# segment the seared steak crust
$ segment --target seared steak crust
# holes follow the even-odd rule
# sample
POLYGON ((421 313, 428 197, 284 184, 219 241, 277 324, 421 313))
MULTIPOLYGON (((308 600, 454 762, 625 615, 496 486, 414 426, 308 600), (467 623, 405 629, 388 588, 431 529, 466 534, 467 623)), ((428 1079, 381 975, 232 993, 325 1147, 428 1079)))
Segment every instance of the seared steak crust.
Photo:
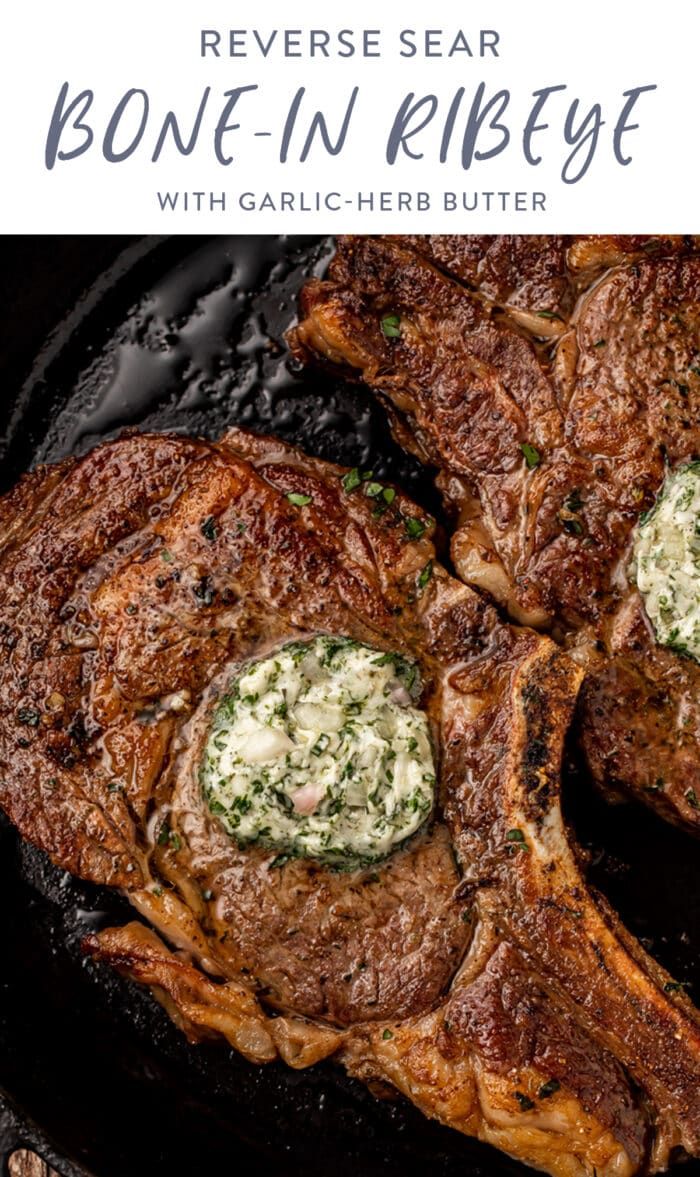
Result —
POLYGON ((575 299, 575 286, 566 268, 566 252, 570 238, 554 235, 507 235, 493 236, 476 234, 457 237, 450 235, 418 235, 398 237, 396 241, 410 247, 449 274, 477 290, 486 298, 502 306, 535 314, 539 311, 551 313, 555 324, 570 313, 575 299))
POLYGON ((492 955, 480 976, 469 987, 456 991, 449 1005, 449 1042, 457 1044, 462 1040, 473 1042, 494 1072, 507 1076, 513 1066, 531 1066, 551 1076, 544 1094, 538 1093, 540 1100, 549 1099, 548 1089, 557 1090, 563 1080, 562 1065, 565 1058, 578 1057, 579 1067, 569 1081, 583 1105, 596 1116, 601 1105, 607 1104, 616 1118, 614 1132, 618 1139, 640 1144, 638 1112, 621 1069, 611 1055, 602 1055, 592 1066, 585 1032, 555 995, 544 989, 541 978, 531 972, 523 959, 511 945, 502 943, 492 955))
POLYGON ((80 459, 30 476, 0 506, 4 529, 0 562, 0 612, 5 656, 0 673, 0 802, 22 831, 70 871, 125 889, 135 908, 170 944, 138 922, 87 938, 87 951, 150 987, 191 1040, 219 1034, 254 1062, 280 1057, 299 1068, 333 1053, 354 1075, 390 1082, 429 1114, 554 1174, 624 1174, 664 1165, 674 1147, 700 1152, 700 1027, 688 998, 663 992, 668 979, 585 886, 559 812, 559 762, 582 671, 545 637, 501 624, 492 606, 435 564, 430 531, 411 541, 403 521, 418 510, 399 493, 382 513, 360 487, 348 493, 338 468, 308 459, 288 447, 233 431, 216 445, 173 437, 127 436, 80 459), (339 633, 418 659, 439 762, 439 807, 429 826, 382 865, 344 875, 304 860, 276 865, 271 851, 238 848, 203 802, 197 769, 212 710, 240 662, 292 638, 322 632, 339 633))
MULTIPOLYGON (((18 826, 65 867, 95 880, 136 889, 148 879, 148 835, 163 824, 183 838, 183 879, 194 858, 200 891, 213 893, 207 908, 220 936, 213 957, 223 970, 251 969, 271 1002, 341 1022, 362 1017, 403 1016, 438 1000, 461 956, 468 934, 453 896, 458 877, 445 832, 438 827, 385 866, 381 886, 364 877, 351 898, 343 877, 300 862, 269 874, 270 853, 239 850, 202 803, 197 769, 216 693, 226 687, 236 663, 297 633, 328 630, 411 649, 417 642, 405 603, 429 544, 405 544, 398 505, 382 539, 386 593, 369 579, 374 547, 356 519, 372 512, 371 500, 356 498, 342 518, 336 496, 308 470, 304 484, 314 492, 307 522, 286 498, 300 480, 294 465, 272 460, 260 475, 236 459, 230 448, 153 437, 125 439, 65 468, 65 477, 4 555, 4 620, 10 667, 3 677, 2 803, 18 826), (187 761, 174 789, 168 765, 187 761), (340 561, 346 541, 359 547, 354 560, 340 561), (384 967, 402 946, 401 971, 384 967), (313 592, 299 595, 299 583, 313 585, 313 592)), ((162 850, 157 841, 154 853, 178 872, 178 854, 162 850)))
MULTIPOLYGON (((630 791, 675 820, 699 829, 700 811, 693 800, 700 792, 699 671, 697 665, 657 646, 627 571, 634 528, 660 488, 668 464, 684 463, 700 454, 700 258, 691 239, 551 239, 540 264, 553 272, 567 254, 571 262, 560 275, 574 291, 605 263, 628 261, 608 272, 579 297, 573 312, 559 305, 556 350, 545 353, 537 310, 528 322, 512 313, 509 294, 500 306, 485 298, 472 248, 453 238, 399 239, 353 238, 342 240, 327 282, 311 282, 301 296, 304 316, 291 342, 299 355, 353 368, 390 403, 398 439, 441 470, 440 483, 457 521, 452 558, 465 581, 488 591, 518 619, 552 629, 589 671, 579 713, 582 742, 596 780, 609 789, 630 791), (400 336, 386 338, 380 323, 388 312, 401 316, 400 336), (466 289, 465 277, 479 289, 466 289)), ((537 281, 539 238, 482 246, 482 270, 505 251, 513 266, 508 285, 524 290, 537 281)))

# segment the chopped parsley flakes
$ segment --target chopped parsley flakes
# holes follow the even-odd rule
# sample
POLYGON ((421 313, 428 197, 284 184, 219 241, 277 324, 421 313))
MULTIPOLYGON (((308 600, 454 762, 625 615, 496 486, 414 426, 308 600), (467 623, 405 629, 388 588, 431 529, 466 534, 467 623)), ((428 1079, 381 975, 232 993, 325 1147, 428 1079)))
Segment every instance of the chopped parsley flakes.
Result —
POLYGON ((213 516, 207 516, 202 522, 200 526, 200 532, 209 542, 213 542, 217 539, 218 533, 216 522, 213 516))
POLYGON ((385 315, 380 322, 382 332, 386 338, 391 339, 397 338, 401 336, 401 320, 399 314, 394 313, 385 315))
POLYGON ((422 537, 426 530, 426 526, 420 519, 412 517, 404 517, 404 527, 409 538, 416 539, 422 537))
POLYGON ((429 560, 423 568, 418 578, 418 586, 422 592, 427 586, 433 575, 433 561, 429 560))
POLYGON ((358 468, 352 468, 342 479, 342 485, 345 492, 349 493, 361 485, 362 479, 360 472, 358 468))
POLYGON ((521 443, 520 449, 525 459, 525 462, 528 469, 533 469, 538 466, 541 460, 541 456, 538 450, 530 443, 521 443))

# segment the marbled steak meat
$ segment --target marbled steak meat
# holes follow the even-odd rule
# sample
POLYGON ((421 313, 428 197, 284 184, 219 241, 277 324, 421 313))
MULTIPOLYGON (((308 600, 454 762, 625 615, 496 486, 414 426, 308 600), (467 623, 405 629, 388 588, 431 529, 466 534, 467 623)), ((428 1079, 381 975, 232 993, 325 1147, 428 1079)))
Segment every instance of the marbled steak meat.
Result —
POLYGON ((634 528, 653 502, 668 468, 700 456, 700 255, 695 238, 452 237, 342 238, 326 281, 311 281, 302 293, 302 320, 291 341, 296 354, 355 372, 388 402, 399 442, 442 470, 439 482, 456 520, 451 555, 463 580, 488 592, 518 620, 551 629, 588 672, 579 703, 579 732, 590 769, 602 788, 632 793, 672 820, 700 831, 700 666, 657 643, 628 570, 634 528))
POLYGON ((254 1063, 279 1057, 299 1068, 333 1054, 354 1076, 391 1083, 429 1115, 553 1174, 627 1174, 666 1167, 672 1150, 700 1153, 700 1027, 692 1003, 624 930, 609 907, 585 888, 559 809, 559 763, 581 672, 548 638, 500 623, 492 607, 435 563, 430 532, 411 540, 404 521, 418 512, 399 492, 383 512, 337 468, 308 458, 276 441, 232 431, 215 444, 169 436, 130 435, 73 460, 29 474, 0 504, 0 802, 21 832, 70 872, 123 890, 143 920, 87 938, 86 950, 150 987, 192 1041, 220 1034, 254 1063), (372 869, 340 874, 302 858, 275 867, 273 851, 239 848, 204 802, 196 770, 215 699, 242 660, 271 650, 287 639, 323 632, 346 636, 419 660, 439 764, 439 801, 433 818, 414 839, 372 869))

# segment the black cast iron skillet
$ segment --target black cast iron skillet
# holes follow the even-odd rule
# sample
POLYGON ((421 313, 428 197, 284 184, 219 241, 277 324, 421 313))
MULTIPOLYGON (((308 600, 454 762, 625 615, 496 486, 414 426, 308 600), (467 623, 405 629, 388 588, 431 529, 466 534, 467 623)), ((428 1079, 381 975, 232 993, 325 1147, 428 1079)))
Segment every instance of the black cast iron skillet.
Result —
MULTIPOLYGON (((71 878, 30 847, 0 817, 0 1160, 19 1145, 32 1146, 67 1177, 167 1177, 269 1171, 282 1175, 365 1177, 400 1175, 499 1177, 530 1172, 494 1151, 429 1122, 404 1101, 379 1102, 330 1063, 299 1074, 276 1065, 255 1069, 222 1045, 189 1046, 148 993, 83 960, 78 944, 85 931, 130 918, 131 910, 117 895, 71 878)), ((398 481, 431 511, 439 510, 430 477, 393 445, 382 412, 364 391, 291 369, 281 339, 294 314, 296 294, 306 275, 323 270, 330 248, 325 240, 264 238, 4 238, 0 272, 0 492, 32 464, 80 452, 129 425, 217 436, 230 422, 286 437, 317 456, 373 468, 380 477, 398 481)), ((700 994, 700 917, 696 842, 637 808, 605 806, 571 767, 565 787, 565 803, 580 840, 591 852, 590 877, 620 912, 629 927, 698 1001, 700 994)), ((700 1162, 683 1167, 685 1177, 700 1177, 700 1162)))

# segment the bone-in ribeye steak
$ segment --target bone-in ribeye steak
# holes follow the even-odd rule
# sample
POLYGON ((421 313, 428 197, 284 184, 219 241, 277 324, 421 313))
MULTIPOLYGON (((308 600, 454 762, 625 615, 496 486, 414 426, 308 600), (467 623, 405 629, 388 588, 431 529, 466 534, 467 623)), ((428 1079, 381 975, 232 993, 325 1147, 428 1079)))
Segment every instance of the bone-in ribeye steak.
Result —
POLYGON ((611 909, 584 884, 559 809, 559 760, 582 672, 547 637, 499 622, 493 606, 435 564, 430 532, 410 540, 404 521, 418 510, 398 492, 382 514, 360 486, 348 491, 340 470, 275 442, 232 431, 216 445, 172 436, 128 435, 81 458, 30 473, 0 504, 0 802, 22 834, 81 877, 123 889, 143 920, 87 938, 87 951, 152 989, 191 1040, 221 1035, 253 1062, 280 1058, 297 1068, 333 1054, 353 1075, 397 1087, 425 1113, 555 1175, 597 1173, 616 1177, 665 1166, 673 1149, 700 1153, 700 1024, 690 1001, 622 928, 611 909), (341 874, 305 859, 275 867, 271 850, 238 847, 203 800, 197 768, 212 709, 240 661, 317 632, 344 635, 418 660, 439 763, 439 802, 433 819, 415 838, 373 869, 341 874))
POLYGON ((388 402, 398 441, 441 470, 439 483, 456 521, 451 553, 459 575, 468 583, 491 594, 517 620, 550 628, 587 672, 579 706, 579 733, 593 777, 606 790, 631 793, 675 821, 700 831, 700 666, 657 643, 628 570, 634 531, 641 514, 653 504, 667 468, 700 457, 700 258, 694 238, 461 238, 449 237, 342 238, 326 282, 311 281, 302 293, 302 320, 291 341, 296 354, 354 371, 388 402), (388 315, 401 326, 386 334, 381 323, 388 315))

